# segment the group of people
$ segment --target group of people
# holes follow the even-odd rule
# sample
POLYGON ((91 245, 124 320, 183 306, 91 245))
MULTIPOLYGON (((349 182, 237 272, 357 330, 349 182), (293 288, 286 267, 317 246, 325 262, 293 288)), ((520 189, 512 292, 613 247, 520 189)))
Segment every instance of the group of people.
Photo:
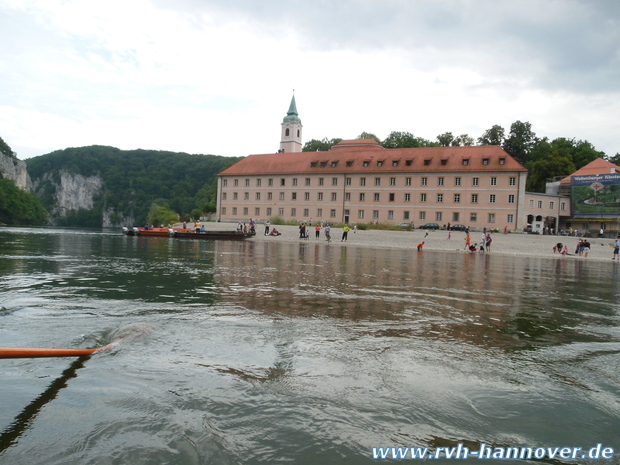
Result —
POLYGON ((470 236, 466 234, 465 243, 465 250, 469 250, 471 252, 490 252, 491 248, 492 239, 491 234, 484 231, 480 242, 476 244, 477 243, 472 244, 472 240, 470 236))
MULTIPOLYGON (((574 255, 581 256, 587 258, 591 248, 590 242, 586 239, 579 239, 578 243, 577 243, 574 255)), ((568 246, 559 242, 553 248, 554 253, 559 253, 563 255, 568 255, 568 246)), ((612 259, 615 259, 618 255, 618 250, 620 250, 620 241, 617 240, 614 246, 614 255, 612 259)))

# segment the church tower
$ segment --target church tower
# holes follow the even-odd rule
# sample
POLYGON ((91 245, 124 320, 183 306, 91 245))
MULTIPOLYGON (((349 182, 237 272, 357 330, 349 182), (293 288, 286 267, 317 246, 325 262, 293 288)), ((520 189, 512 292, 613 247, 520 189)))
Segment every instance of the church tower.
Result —
POLYGON ((280 148, 279 152, 302 152, 302 126, 301 121, 298 115, 296 107, 295 96, 293 95, 287 115, 283 120, 282 125, 280 148))

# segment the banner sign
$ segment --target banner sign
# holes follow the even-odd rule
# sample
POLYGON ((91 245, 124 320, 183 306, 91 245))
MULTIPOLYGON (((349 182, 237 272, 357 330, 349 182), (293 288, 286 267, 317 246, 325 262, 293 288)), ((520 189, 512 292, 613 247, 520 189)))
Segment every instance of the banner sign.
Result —
POLYGON ((574 176, 571 177, 571 213, 574 218, 616 218, 620 216, 620 173, 574 176))

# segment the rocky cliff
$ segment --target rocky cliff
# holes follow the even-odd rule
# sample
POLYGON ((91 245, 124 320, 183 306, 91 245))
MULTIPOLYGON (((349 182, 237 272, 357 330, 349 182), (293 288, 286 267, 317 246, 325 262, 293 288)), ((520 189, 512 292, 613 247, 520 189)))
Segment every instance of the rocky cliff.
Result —
POLYGON ((0 152, 0 176, 5 179, 13 180, 17 187, 25 191, 31 192, 33 189, 33 184, 26 168, 26 162, 18 159, 14 157, 5 155, 0 152))

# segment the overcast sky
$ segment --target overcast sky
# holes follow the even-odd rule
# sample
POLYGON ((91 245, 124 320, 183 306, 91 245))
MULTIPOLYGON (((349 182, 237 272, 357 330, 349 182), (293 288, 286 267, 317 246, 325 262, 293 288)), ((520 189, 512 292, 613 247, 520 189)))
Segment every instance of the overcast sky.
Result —
POLYGON ((23 159, 65 148, 98 144, 127 149, 150 149, 231 156, 276 152, 279 147, 280 126, 295 88, 297 107, 304 127, 303 140, 339 137, 350 140, 366 130, 383 139, 392 131, 406 131, 433 141, 440 133, 467 134, 477 139, 485 130, 498 123, 507 131, 514 121, 529 121, 538 137, 564 137, 587 140, 610 156, 620 151, 620 1, 614 0, 183 0, 0 0, 0 136, 23 159))

